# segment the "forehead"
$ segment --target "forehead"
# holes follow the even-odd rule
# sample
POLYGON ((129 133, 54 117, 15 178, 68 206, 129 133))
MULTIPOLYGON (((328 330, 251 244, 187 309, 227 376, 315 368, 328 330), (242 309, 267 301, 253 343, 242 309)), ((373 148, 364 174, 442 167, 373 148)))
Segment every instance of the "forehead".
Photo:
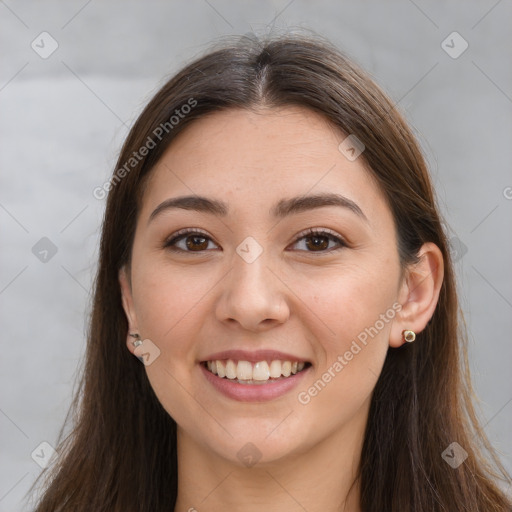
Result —
POLYGON ((382 193, 361 157, 351 162, 339 149, 339 145, 347 136, 318 114, 308 109, 297 107, 288 107, 279 109, 243 110, 228 110, 213 113, 193 122, 173 141, 151 173, 143 199, 143 210, 147 216, 151 208, 172 196, 197 194, 222 199, 233 206, 238 214, 246 210, 256 211, 259 207, 268 212, 269 207, 284 197, 320 193, 339 193, 355 201, 370 214, 382 214, 378 210, 386 207, 382 193))

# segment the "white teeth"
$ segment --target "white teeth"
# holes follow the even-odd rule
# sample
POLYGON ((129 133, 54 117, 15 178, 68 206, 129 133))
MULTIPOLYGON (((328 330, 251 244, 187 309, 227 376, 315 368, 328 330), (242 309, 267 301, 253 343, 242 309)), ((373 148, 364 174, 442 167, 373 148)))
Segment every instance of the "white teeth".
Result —
POLYGON ((305 368, 306 362, 272 360, 270 364, 266 361, 261 361, 254 363, 242 360, 236 361, 230 359, 226 361, 217 360, 215 361, 207 361, 206 365, 209 371, 217 375, 221 378, 225 378, 247 382, 254 381, 264 382, 271 378, 276 379, 282 377, 288 377, 301 371, 305 368))
POLYGON ((282 364, 281 366, 281 361, 277 360, 273 360, 270 365, 270 377, 275 378, 277 378, 281 376, 281 370, 282 364))
POLYGON ((216 369, 218 376, 222 378, 226 376, 226 369, 222 361, 217 360, 215 363, 216 369))
POLYGON ((237 370, 236 374, 238 379, 243 380, 252 380, 252 365, 250 362, 246 361, 239 361, 237 366, 237 370))
POLYGON ((226 363, 226 377, 229 379, 236 379, 237 377, 237 365, 232 360, 228 360, 226 363))
POLYGON ((252 371, 252 376, 253 380, 264 381, 268 380, 270 376, 270 373, 268 364, 266 361, 256 362, 252 371))

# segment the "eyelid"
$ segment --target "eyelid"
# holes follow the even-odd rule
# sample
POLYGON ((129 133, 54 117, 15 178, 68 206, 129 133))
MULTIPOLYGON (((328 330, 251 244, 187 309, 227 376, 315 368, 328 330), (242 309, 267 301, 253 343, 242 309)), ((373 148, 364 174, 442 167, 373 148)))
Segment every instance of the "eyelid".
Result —
POLYGON ((293 245, 297 243, 303 238, 314 235, 321 235, 325 236, 330 239, 336 241, 339 245, 338 247, 323 251, 298 251, 300 252, 304 252, 308 254, 317 255, 324 255, 338 250, 349 246, 349 245, 345 238, 338 233, 328 228, 308 228, 299 233, 295 236, 293 240, 288 246, 293 245))
POLYGON ((338 239, 344 243, 346 243, 344 239, 341 235, 334 231, 328 228, 318 228, 312 227, 314 228, 308 228, 297 234, 294 238, 294 242, 305 236, 313 234, 326 234, 330 235, 334 238, 338 239))
MULTIPOLYGON (((309 254, 325 254, 349 246, 343 236, 328 228, 308 228, 298 233, 287 247, 295 244, 303 238, 313 235, 323 235, 329 237, 338 243, 339 247, 324 251, 298 251, 301 252, 305 252, 309 254)), ((201 234, 210 239, 214 243, 218 245, 210 234, 203 229, 191 227, 192 228, 184 228, 174 233, 164 240, 163 244, 163 248, 168 249, 172 247, 172 243, 185 236, 186 235, 201 234)), ((180 252, 195 253, 199 254, 206 251, 185 251, 173 248, 173 250, 180 252)))
MULTIPOLYGON (((203 235, 208 238, 217 245, 218 245, 210 234, 204 230, 200 228, 190 227, 192 228, 184 228, 176 232, 175 232, 165 239, 162 245, 163 249, 167 249, 171 248, 171 244, 186 235, 199 234, 203 235)), ((186 252, 194 253, 194 251, 181 251, 186 252)), ((197 251, 198 254, 202 251, 197 251)), ((175 249, 178 251, 181 249, 175 249)))
POLYGON ((167 241, 171 241, 181 235, 197 233, 203 234, 207 237, 212 238, 210 234, 202 229, 200 228, 191 227, 189 228, 185 228, 181 229, 176 232, 175 232, 169 237, 168 237, 167 241))

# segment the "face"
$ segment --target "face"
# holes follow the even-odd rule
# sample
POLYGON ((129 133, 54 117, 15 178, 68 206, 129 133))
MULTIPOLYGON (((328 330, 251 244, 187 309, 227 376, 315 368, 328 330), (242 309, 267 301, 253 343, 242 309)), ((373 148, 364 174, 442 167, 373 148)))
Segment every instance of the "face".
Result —
POLYGON ((121 278, 124 303, 131 329, 140 333, 148 354, 146 372, 159 401, 177 423, 179 431, 208 454, 241 464, 245 455, 261 457, 261 463, 292 457, 334 436, 352 436, 363 430, 371 395, 383 364, 398 311, 402 283, 393 218, 384 198, 361 158, 351 161, 337 148, 345 137, 318 115, 299 107, 255 112, 234 110, 216 113, 196 121, 177 137, 153 171, 145 190, 134 241, 129 280, 121 278))

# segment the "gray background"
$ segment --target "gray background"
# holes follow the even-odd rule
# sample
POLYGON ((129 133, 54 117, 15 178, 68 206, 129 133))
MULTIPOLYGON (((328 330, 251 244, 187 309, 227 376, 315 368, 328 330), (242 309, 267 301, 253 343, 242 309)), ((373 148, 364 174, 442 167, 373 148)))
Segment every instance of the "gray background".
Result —
MULTIPOLYGON (((166 78, 218 36, 301 26, 325 35, 367 69, 404 112, 420 140, 429 164, 457 256, 460 296, 470 334, 470 361, 485 430, 511 471, 512 381, 510 376, 512 316, 512 187, 512 115, 511 1, 325 1, 284 0, 231 3, 225 0, 192 0, 187 2, 79 1, 47 2, 0 0, 0 117, 1 155, 0 220, 2 243, 0 258, 1 369, 0 432, 0 511, 30 510, 21 500, 41 469, 31 457, 33 450, 42 462, 49 449, 37 448, 43 440, 53 446, 67 411, 84 348, 84 336, 104 202, 94 198, 91 191, 108 179, 124 136, 140 110, 166 78), (441 44, 455 30, 470 44, 458 58, 451 58, 441 44), (42 32, 46 31, 58 42, 58 49, 45 60, 31 48, 32 40, 40 52, 50 49, 50 40, 42 32), (40 253, 48 246, 34 245, 47 236, 57 249, 56 255, 40 253)), ((461 40, 448 40, 452 53, 461 49, 461 40)))

